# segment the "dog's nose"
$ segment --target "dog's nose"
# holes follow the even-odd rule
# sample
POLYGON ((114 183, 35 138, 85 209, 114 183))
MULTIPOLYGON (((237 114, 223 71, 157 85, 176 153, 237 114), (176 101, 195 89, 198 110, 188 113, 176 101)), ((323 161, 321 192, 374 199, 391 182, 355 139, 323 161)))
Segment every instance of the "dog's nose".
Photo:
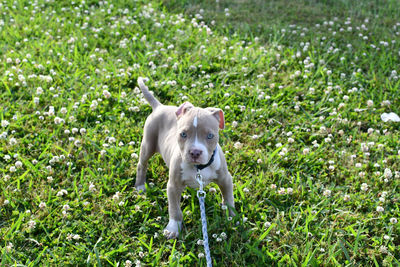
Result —
POLYGON ((194 159, 198 159, 202 153, 202 150, 196 149, 192 149, 194 150, 190 150, 189 152, 192 158, 194 159))

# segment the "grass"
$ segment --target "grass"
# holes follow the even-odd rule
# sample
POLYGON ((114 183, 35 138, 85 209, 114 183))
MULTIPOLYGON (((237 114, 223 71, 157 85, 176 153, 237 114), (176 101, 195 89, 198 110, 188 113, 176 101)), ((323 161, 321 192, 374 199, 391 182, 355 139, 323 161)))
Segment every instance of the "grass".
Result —
POLYGON ((395 1, 386 1, 384 5, 374 1, 270 1, 248 1, 167 1, 163 3, 155 1, 36 1, 3 1, 1 5, 0 98, 0 173, 0 237, 2 266, 129 265, 205 265, 202 246, 198 245, 201 233, 199 208, 194 189, 185 190, 182 206, 185 226, 180 240, 166 240, 161 234, 168 221, 166 190, 168 171, 160 156, 153 157, 149 165, 147 193, 141 196, 133 188, 143 124, 151 109, 143 100, 136 87, 137 76, 150 77, 149 86, 163 103, 177 105, 187 100, 198 106, 218 106, 225 110, 226 129, 222 132, 220 142, 225 152, 229 169, 234 177, 237 216, 230 221, 220 206, 221 194, 207 191, 206 204, 211 251, 215 266, 320 265, 399 265, 400 252, 399 163, 399 123, 382 121, 380 117, 385 111, 400 114, 399 67, 399 8, 395 1))

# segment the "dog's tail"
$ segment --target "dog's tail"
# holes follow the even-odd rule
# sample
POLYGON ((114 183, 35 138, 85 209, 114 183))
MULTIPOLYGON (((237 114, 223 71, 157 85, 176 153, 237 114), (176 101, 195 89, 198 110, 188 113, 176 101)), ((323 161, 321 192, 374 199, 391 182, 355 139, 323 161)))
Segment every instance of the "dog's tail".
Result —
POLYGON ((139 77, 137 80, 139 86, 144 96, 144 97, 151 106, 153 110, 162 104, 150 93, 150 92, 148 88, 144 83, 146 80, 145 78, 139 77))

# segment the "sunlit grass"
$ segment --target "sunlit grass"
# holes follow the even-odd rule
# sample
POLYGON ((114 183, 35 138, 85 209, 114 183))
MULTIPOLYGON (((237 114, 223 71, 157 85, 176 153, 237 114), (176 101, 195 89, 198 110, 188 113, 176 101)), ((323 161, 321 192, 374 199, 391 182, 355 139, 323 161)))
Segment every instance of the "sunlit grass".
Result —
POLYGON ((206 204, 212 258, 216 266, 317 265, 397 265, 400 257, 399 190, 400 166, 399 123, 382 121, 380 115, 385 112, 400 114, 399 43, 400 21, 393 15, 397 7, 390 0, 384 9, 369 0, 351 8, 351 2, 307 1, 297 22, 295 12, 302 5, 284 1, 270 2, 266 21, 244 1, 240 2, 211 1, 189 5, 185 2, 165 3, 142 1, 99 2, 95 1, 78 2, 62 1, 15 2, 3 1, 0 7, 1 49, 0 56, 0 173, 0 229, 1 263, 6 265, 53 266, 78 265, 117 266, 144 265, 204 265, 199 208, 195 190, 189 189, 183 195, 184 230, 179 240, 166 240, 162 233, 168 221, 166 190, 168 170, 159 155, 150 160, 146 195, 138 194, 133 188, 143 124, 151 110, 136 87, 137 76, 150 77, 149 87, 163 103, 173 105, 188 101, 200 107, 217 106, 225 111, 226 128, 221 134, 220 143, 226 155, 228 167, 234 178, 237 216, 230 219, 220 207, 221 195, 208 186, 206 204), (245 6, 254 17, 243 23, 241 12, 245 6), (184 15, 174 14, 183 6, 190 11, 184 15), (289 16, 272 10, 281 11, 287 7, 289 16))

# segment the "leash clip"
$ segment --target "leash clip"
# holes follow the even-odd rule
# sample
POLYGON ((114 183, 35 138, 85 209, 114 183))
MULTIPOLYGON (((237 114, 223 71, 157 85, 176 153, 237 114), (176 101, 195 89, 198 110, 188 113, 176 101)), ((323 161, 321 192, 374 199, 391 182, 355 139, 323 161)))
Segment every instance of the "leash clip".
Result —
POLYGON ((200 172, 200 169, 198 169, 195 177, 197 182, 199 183, 199 190, 197 192, 197 196, 198 198, 203 197, 207 196, 206 195, 206 193, 203 189, 204 183, 203 185, 203 180, 202 180, 203 178, 200 172))

